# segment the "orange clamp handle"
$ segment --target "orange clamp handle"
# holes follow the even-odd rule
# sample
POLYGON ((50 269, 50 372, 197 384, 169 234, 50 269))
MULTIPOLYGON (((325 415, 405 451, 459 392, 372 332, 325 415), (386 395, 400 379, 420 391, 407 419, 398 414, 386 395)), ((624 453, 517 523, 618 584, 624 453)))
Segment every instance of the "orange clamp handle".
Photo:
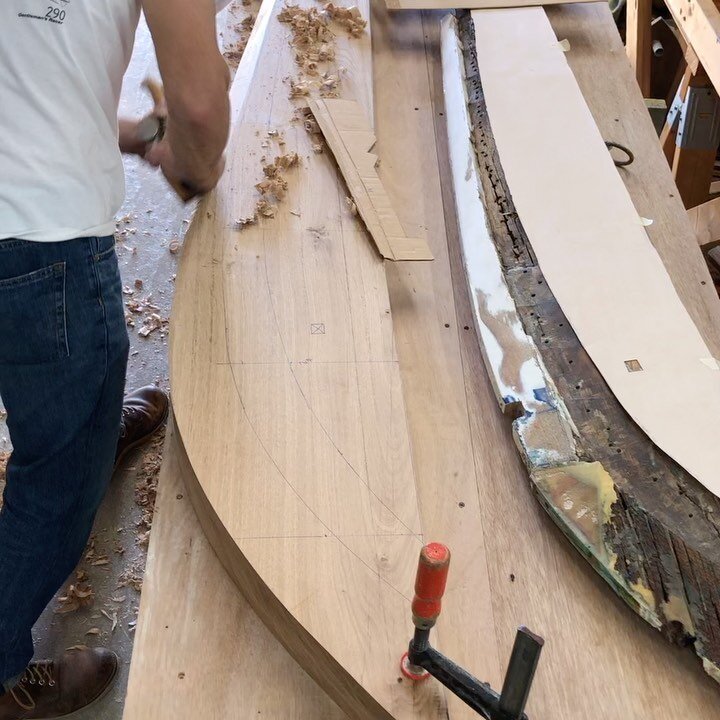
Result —
POLYGON ((433 627, 441 611, 442 601, 446 586, 451 556, 450 550, 444 545, 440 543, 430 543, 421 548, 415 585, 415 594, 412 604, 412 612, 414 625, 418 628, 425 629, 433 627))

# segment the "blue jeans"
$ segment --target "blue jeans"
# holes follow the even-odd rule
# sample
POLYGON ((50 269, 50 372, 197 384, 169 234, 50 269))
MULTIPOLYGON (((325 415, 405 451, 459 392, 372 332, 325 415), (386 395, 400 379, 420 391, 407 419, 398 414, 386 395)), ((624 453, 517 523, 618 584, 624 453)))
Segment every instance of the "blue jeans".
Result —
POLYGON ((119 433, 129 344, 125 322, 120 275, 112 237, 89 237, 54 244, 0 239, 0 394, 8 414, 7 419, 13 451, 8 464, 3 508, 0 512, 0 686, 23 671, 33 655, 32 626, 81 559, 97 511, 111 476, 119 433))

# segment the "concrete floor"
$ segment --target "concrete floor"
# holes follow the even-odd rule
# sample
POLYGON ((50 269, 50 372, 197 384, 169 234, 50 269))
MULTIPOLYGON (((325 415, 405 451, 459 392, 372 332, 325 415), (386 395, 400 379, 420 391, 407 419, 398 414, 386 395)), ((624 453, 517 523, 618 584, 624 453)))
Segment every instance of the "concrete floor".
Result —
MULTIPOLYGON (((122 586, 123 574, 141 578, 144 570, 147 544, 138 544, 145 528, 139 526, 144 511, 136 502, 136 488, 158 469, 162 437, 148 447, 132 454, 117 472, 96 520, 94 551, 78 567, 86 573, 95 593, 93 606, 59 615, 57 598, 51 603, 35 627, 36 657, 53 657, 73 645, 108 646, 118 654, 121 664, 120 677, 113 689, 100 703, 76 715, 77 720, 119 720, 122 715, 140 594, 133 586, 122 586)), ((155 330, 145 339, 138 334, 145 317, 154 314, 163 319, 168 318, 174 289, 174 278, 181 252, 171 253, 171 242, 181 243, 193 211, 194 205, 185 206, 170 192, 160 173, 136 158, 126 158, 127 198, 118 216, 117 250, 127 301, 136 300, 145 308, 141 314, 129 313, 136 325, 128 328, 131 344, 131 352, 127 383, 128 390, 152 383, 168 390, 168 341, 166 329, 155 330)), ((120 113, 131 118, 142 115, 151 110, 151 103, 140 83, 149 75, 159 79, 151 38, 143 21, 138 32, 133 58, 125 78, 120 113)), ((218 21, 231 64, 237 65, 237 41, 243 34, 238 25, 249 13, 239 0, 220 15, 218 21)), ((0 453, 11 449, 6 426, 0 411, 0 453)))

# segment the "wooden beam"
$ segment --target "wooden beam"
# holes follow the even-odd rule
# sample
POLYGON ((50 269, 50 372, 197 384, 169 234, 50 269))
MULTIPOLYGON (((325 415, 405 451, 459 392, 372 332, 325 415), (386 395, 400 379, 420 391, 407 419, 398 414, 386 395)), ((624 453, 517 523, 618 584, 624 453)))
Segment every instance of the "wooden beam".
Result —
POLYGON ((687 39, 702 64, 715 87, 720 89, 720 44, 717 39, 720 35, 720 11, 712 0, 666 0, 667 5, 677 25, 687 39))
POLYGON ((636 78, 644 98, 650 97, 651 93, 652 33, 651 23, 652 19, 652 0, 627 0, 626 9, 626 50, 631 64, 635 72, 636 78))
POLYGON ((702 204, 696 206, 688 210, 688 216, 695 232, 699 245, 702 246, 715 243, 720 242, 720 198, 715 198, 702 204))
MULTIPOLYGON (((295 51, 288 41, 288 25, 280 22, 279 13, 318 12, 313 0, 286 9, 276 0, 263 41, 261 52, 234 129, 225 174, 216 191, 202 202, 185 239, 172 316, 171 381, 179 443, 194 470, 187 488, 204 528, 221 561, 261 618, 299 663, 347 713, 358 720, 436 720, 447 717, 446 692, 436 684, 428 684, 418 692, 407 683, 397 683, 397 649, 407 645, 409 596, 423 536, 384 262, 372 246, 362 223, 348 209, 346 186, 330 153, 314 153, 314 138, 296 118, 307 97, 291 98, 287 78, 298 74, 295 51), (273 218, 260 217, 239 230, 238 219, 252 216, 258 197, 253 180, 267 175, 267 163, 281 153, 296 153, 301 163, 286 173, 287 186, 273 218)), ((369 28, 354 38, 338 31, 335 56, 345 69, 338 91, 361 102, 367 117, 372 117, 372 60, 369 28)), ((362 18, 369 19, 369 1, 358 3, 362 18)))

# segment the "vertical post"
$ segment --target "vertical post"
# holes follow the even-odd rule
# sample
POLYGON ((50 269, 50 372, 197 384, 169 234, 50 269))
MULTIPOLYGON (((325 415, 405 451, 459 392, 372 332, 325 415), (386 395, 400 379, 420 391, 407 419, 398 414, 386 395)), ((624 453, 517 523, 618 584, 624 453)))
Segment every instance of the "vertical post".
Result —
POLYGON ((626 7, 626 51, 635 72, 636 78, 644 98, 648 98, 651 94, 651 62, 652 30, 651 26, 652 18, 652 0, 627 0, 626 7))

